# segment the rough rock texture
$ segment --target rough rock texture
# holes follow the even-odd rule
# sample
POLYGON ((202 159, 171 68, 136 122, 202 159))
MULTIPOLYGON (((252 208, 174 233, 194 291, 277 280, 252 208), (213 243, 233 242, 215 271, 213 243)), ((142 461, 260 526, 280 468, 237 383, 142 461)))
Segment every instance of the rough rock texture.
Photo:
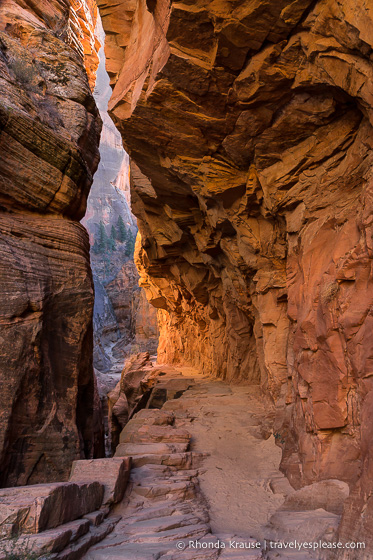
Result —
POLYGON ((96 481, 91 482, 39 484, 24 487, 1 489, 0 494, 1 505, 0 514, 0 529, 11 528, 10 535, 14 536, 20 533, 38 533, 43 531, 77 519, 88 513, 100 508, 104 494, 104 486, 96 481))
POLYGON ((115 458, 111 458, 88 460, 81 460, 73 462, 70 478, 70 482, 95 481, 101 482, 104 486, 105 491, 103 498, 103 506, 110 506, 121 501, 123 498, 130 471, 131 463, 130 458, 126 457, 121 459, 115 458))
POLYGON ((99 64, 98 52, 101 46, 101 39, 97 35, 96 28, 98 16, 98 8, 95 0, 69 0, 70 11, 69 12, 69 28, 68 32, 69 40, 74 43, 75 48, 80 51, 84 58, 84 64, 86 69, 91 90, 93 90, 96 84, 98 64, 99 64))
POLYGON ((371 277, 372 249, 372 134, 373 112, 372 81, 373 11, 368 1, 290 0, 190 2, 98 0, 108 38, 106 43, 107 65, 114 89, 109 107, 132 159, 133 207, 142 234, 136 262, 151 303, 162 310, 160 358, 191 363, 223 378, 261 384, 271 393, 278 406, 276 428, 283 455, 282 466, 296 487, 332 477, 350 483, 353 487, 342 524, 342 535, 367 538, 370 515, 372 430, 368 421, 372 397, 371 277))
POLYGON ((137 295, 139 295, 136 307, 134 326, 135 332, 135 343, 141 351, 146 350, 153 354, 157 353, 159 332, 158 328, 157 313, 156 309, 149 304, 144 290, 139 290, 137 295))
POLYGON ((326 511, 339 515, 342 513, 344 504, 349 495, 349 488, 347 483, 333 479, 319 482, 304 487, 290 494, 286 499, 282 510, 294 511, 295 509, 309 510, 322 508, 326 511))
POLYGON ((143 352, 144 353, 134 354, 126 363, 121 374, 121 378, 114 389, 107 394, 108 408, 108 417, 110 440, 112 451, 115 451, 117 445, 119 440, 119 434, 133 414, 142 408, 145 408, 157 378, 162 369, 161 367, 155 367, 149 358, 149 353, 143 352))
POLYGON ((31 485, 21 487, 2 489, 0 493, 0 560, 6 560, 11 557, 24 558, 52 558, 60 560, 79 560, 89 548, 106 537, 114 528, 120 517, 112 514, 110 510, 114 500, 119 500, 123 497, 129 473, 130 458, 104 459, 78 461, 74 462, 72 478, 69 482, 31 485))
POLYGON ((124 499, 115 509, 123 518, 108 538, 90 550, 84 559, 170 560, 322 560, 319 551, 304 550, 273 550, 269 541, 278 540, 282 544, 320 541, 330 544, 334 539, 339 515, 328 510, 340 510, 348 490, 347 484, 334 480, 316 483, 298 491, 294 490, 279 469, 281 454, 273 435, 274 405, 258 386, 238 385, 202 376, 192 367, 167 367, 157 379, 153 391, 166 391, 166 398, 159 408, 144 409, 135 414, 122 431, 116 457, 131 454, 133 467, 124 499), (180 552, 181 546, 176 541, 184 543, 186 549, 180 552), (201 546, 194 545, 197 539, 201 546))
POLYGON ((98 422, 92 364, 92 320, 93 292, 86 231, 77 221, 84 214, 88 192, 98 161, 99 116, 90 90, 84 66, 82 40, 86 51, 90 51, 90 69, 94 68, 94 39, 91 35, 94 23, 88 24, 89 5, 77 12, 64 1, 7 0, 0 3, 0 180, 0 289, 1 295, 0 324, 0 485, 9 486, 65 479, 68 475, 72 460, 99 453, 102 449, 98 422))
POLYGON ((88 263, 88 243, 84 229, 78 223, 58 217, 8 214, 1 216, 0 275, 0 288, 2 296, 0 368, 1 376, 1 447, 3 451, 1 462, 1 484, 6 485, 26 484, 49 480, 61 480, 68 474, 72 460, 81 456, 81 444, 85 441, 87 454, 92 454, 92 409, 94 405, 94 387, 92 375, 91 345, 92 287, 88 263))

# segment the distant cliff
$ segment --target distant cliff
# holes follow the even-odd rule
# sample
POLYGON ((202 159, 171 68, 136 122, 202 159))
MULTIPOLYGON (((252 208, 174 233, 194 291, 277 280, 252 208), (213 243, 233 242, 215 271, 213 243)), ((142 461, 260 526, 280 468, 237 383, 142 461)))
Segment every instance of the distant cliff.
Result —
MULTIPOLYGON (((121 371, 125 359, 132 351, 145 350, 155 353, 157 349, 158 337, 157 316, 155 308, 149 305, 138 284, 139 276, 133 260, 135 241, 137 230, 136 220, 130 209, 129 158, 122 146, 122 139, 107 112, 107 105, 111 95, 109 79, 105 69, 104 48, 99 51, 100 63, 98 69, 94 95, 103 123, 100 145, 100 163, 89 194, 86 214, 82 222, 89 232, 91 248, 91 264, 95 289, 94 322, 94 366, 99 372, 121 371)), ((102 44, 105 38, 99 24, 99 33, 102 44)))

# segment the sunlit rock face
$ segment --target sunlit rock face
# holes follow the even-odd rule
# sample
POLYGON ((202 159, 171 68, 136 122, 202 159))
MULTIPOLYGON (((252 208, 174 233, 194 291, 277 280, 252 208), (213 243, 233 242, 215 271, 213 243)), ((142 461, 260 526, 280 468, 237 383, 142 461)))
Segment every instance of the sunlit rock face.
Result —
POLYGON ((161 310, 162 328, 159 355, 162 360, 186 361, 222 378, 259 383, 271 393, 278 406, 277 427, 283 442, 283 468, 295 486, 330 477, 356 484, 342 526, 343 536, 365 537, 372 515, 368 505, 365 523, 356 522, 371 490, 372 431, 368 421, 372 398, 371 273, 372 245, 372 133, 373 111, 372 83, 373 11, 367 2, 301 1, 278 0, 169 3, 165 0, 125 2, 98 0, 106 33, 107 66, 114 90, 109 107, 133 162, 133 207, 142 234, 136 261, 150 301, 161 310))
POLYGON ((94 33, 95 3, 78 2, 75 10, 66 1, 6 1, 0 3, 0 284, 1 301, 0 312, 0 485, 7 486, 65 479, 73 459, 101 453, 102 446, 92 366, 92 324, 93 288, 89 262, 88 236, 78 221, 84 214, 87 196, 98 161, 98 143, 101 124, 88 82, 83 56, 86 51, 92 81, 96 58, 94 33))

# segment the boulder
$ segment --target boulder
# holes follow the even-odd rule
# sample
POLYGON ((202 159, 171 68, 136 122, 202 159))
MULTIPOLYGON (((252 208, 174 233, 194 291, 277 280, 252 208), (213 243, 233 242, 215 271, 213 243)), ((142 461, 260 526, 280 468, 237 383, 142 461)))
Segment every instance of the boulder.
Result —
POLYGON ((270 519, 266 533, 266 538, 284 541, 296 540, 300 541, 310 541, 329 540, 327 539, 335 540, 336 534, 340 520, 340 516, 327 512, 320 508, 320 509, 309 511, 277 511, 270 519))
POLYGON ((33 485, 22 487, 0 489, 0 530, 7 536, 23 533, 38 533, 78 519, 88 513, 100 508, 104 494, 104 485, 96 481, 95 482, 71 482, 33 485))
POLYGON ((123 498, 130 472, 131 466, 131 460, 126 456, 121 458, 110 458, 90 460, 82 460, 74 461, 72 467, 70 477, 70 482, 81 483, 84 481, 99 481, 104 487, 103 505, 105 506, 114 504, 120 502, 123 498))
POLYGON ((343 510, 344 503, 349 495, 349 487, 347 483, 339 480, 325 480, 304 487, 290 494, 286 499, 282 509, 285 510, 308 510, 323 509, 334 514, 341 515, 343 510))

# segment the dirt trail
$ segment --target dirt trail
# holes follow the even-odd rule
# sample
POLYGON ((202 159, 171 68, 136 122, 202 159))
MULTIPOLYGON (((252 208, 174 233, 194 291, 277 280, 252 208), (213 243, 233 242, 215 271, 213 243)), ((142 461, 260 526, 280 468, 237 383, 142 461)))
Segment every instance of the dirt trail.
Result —
POLYGON ((296 494, 279 470, 281 451, 275 444, 272 428, 274 409, 257 387, 236 386, 200 376, 193 370, 185 368, 177 370, 170 368, 167 374, 159 379, 156 389, 158 397, 167 394, 167 400, 161 409, 145 409, 136 414, 123 430, 116 456, 133 456, 131 480, 124 499, 116 508, 113 514, 122 516, 113 533, 86 554, 84 560, 209 560, 276 560, 304 560, 319 557, 306 551, 274 550, 268 548, 270 539, 315 538, 326 532, 333 534, 339 519, 338 515, 316 507, 311 510, 303 505, 284 509, 285 499, 296 494), (283 528, 284 523, 289 526, 289 530, 283 528))
POLYGON ((178 400, 170 401, 164 406, 164 410, 171 410, 176 414, 176 425, 184 425, 192 435, 191 450, 208 454, 198 477, 201 490, 208 503, 211 529, 216 534, 227 534, 263 538, 263 528, 272 513, 280 507, 284 499, 281 494, 274 494, 268 484, 274 476, 284 478, 278 469, 281 457, 281 450, 276 446, 271 427, 273 419, 273 409, 270 402, 265 402, 257 387, 236 386, 217 381, 201 380, 178 400), (182 412, 187 414, 189 418, 178 418, 182 412))

